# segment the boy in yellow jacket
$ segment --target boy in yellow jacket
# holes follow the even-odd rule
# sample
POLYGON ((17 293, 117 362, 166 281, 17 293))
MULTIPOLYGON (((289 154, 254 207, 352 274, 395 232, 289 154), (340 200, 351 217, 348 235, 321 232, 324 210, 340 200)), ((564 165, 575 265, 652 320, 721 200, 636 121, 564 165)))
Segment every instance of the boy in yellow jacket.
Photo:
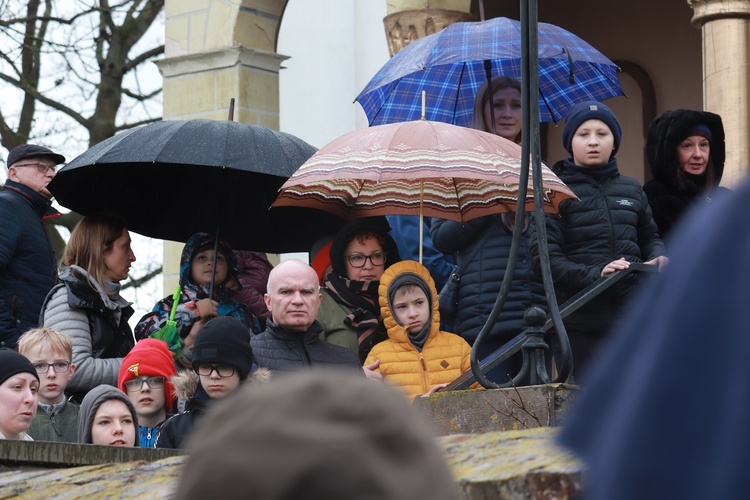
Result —
POLYGON ((415 261, 407 260, 395 264, 388 268, 380 279, 379 300, 384 323, 389 339, 374 346, 368 356, 365 365, 381 360, 378 370, 386 381, 403 390, 410 399, 419 396, 428 396, 447 385, 469 369, 471 347, 464 339, 451 333, 440 331, 437 293, 434 282, 427 269, 415 261))

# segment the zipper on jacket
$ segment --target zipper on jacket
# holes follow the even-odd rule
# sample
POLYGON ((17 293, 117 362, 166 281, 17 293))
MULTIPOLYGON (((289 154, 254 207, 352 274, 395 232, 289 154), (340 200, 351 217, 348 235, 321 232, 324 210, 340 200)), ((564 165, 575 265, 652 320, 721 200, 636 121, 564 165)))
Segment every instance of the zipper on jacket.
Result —
POLYGON ((607 198, 603 184, 599 183, 599 190, 604 202, 605 213, 607 221, 609 228, 609 237, 610 259, 610 263, 618 258, 615 253, 616 249, 614 230, 614 227, 612 226, 612 222, 610 210, 607 202, 607 198))
POLYGON ((422 375, 423 385, 423 390, 422 394, 423 394, 427 393, 429 389, 427 381, 427 370, 426 363, 423 356, 423 354, 420 350, 420 361, 422 368, 423 371, 422 375))
POLYGON ((51 423, 52 427, 56 434, 60 437, 62 437, 62 434, 58 429, 56 424, 55 413, 52 413, 50 417, 51 419, 51 423))

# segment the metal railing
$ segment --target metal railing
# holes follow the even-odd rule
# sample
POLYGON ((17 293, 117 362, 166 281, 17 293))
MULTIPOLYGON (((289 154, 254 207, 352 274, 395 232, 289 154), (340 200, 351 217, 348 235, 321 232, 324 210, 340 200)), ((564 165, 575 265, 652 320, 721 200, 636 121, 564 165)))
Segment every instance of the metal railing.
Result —
MULTIPOLYGON (((506 383, 497 384, 498 388, 556 382, 566 382, 567 380, 552 380, 547 369, 547 352, 550 348, 546 338, 550 333, 554 323, 539 307, 532 307, 526 312, 525 321, 528 325, 526 329, 481 361, 478 368, 484 375, 519 352, 523 350, 523 363, 519 373, 506 383)), ((610 276, 601 278, 568 300, 560 306, 560 317, 564 319, 632 273, 649 272, 656 272, 658 268, 654 265, 631 263, 628 269, 615 272, 610 276)), ((446 387, 443 391, 467 389, 477 381, 476 373, 472 370, 463 374, 446 387)), ((560 373, 568 373, 572 372, 561 366, 560 373)), ((562 359, 561 364, 573 361, 562 359)))

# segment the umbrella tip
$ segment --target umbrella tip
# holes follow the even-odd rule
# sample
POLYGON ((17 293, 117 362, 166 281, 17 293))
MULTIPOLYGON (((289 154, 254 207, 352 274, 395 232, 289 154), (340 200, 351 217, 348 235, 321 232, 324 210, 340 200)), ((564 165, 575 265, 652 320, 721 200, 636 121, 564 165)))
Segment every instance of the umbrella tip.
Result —
POLYGON ((421 104, 422 102, 421 109, 421 120, 426 120, 425 116, 426 114, 426 91, 422 89, 421 94, 421 104))

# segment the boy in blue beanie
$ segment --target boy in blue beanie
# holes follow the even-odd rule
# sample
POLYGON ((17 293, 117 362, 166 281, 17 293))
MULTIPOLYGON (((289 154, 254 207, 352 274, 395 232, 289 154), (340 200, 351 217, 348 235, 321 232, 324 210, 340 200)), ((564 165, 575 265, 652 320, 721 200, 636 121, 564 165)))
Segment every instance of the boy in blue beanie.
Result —
MULTIPOLYGON (((631 262, 657 265, 660 270, 666 263, 665 249, 653 219, 647 198, 637 180, 620 174, 615 156, 620 145, 622 134, 621 127, 614 114, 606 105, 593 101, 585 101, 573 107, 566 118, 562 144, 571 156, 557 163, 552 169, 574 192, 579 199, 564 200, 559 207, 559 214, 546 216, 546 220, 550 265, 558 301, 562 303, 599 279, 628 268, 631 262)), ((571 344, 575 367, 578 373, 586 365, 601 340, 607 333, 620 308, 627 298, 634 281, 628 279, 626 283, 616 285, 592 300, 565 320, 565 325, 571 344)), ((540 274, 539 257, 536 234, 530 236, 533 267, 540 274)))

